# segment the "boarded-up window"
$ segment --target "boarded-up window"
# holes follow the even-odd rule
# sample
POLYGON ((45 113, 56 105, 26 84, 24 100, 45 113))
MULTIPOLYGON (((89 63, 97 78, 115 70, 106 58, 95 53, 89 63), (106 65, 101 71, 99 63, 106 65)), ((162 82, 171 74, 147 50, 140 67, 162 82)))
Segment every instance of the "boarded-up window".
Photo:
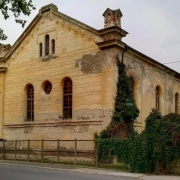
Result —
POLYGON ((72 117, 72 80, 70 78, 66 78, 64 81, 63 94, 63 115, 64 119, 71 119, 72 117))
POLYGON ((55 40, 53 38, 52 43, 52 54, 56 53, 55 52, 55 40))
POLYGON ((160 108, 160 89, 157 85, 156 89, 156 93, 155 91, 156 95, 156 110, 158 110, 159 112, 160 108))
POLYGON ((175 93, 175 113, 178 113, 178 110, 179 106, 178 108, 179 100, 179 94, 177 93, 175 93))
POLYGON ((46 35, 45 38, 45 55, 49 55, 49 35, 46 35))
POLYGON ((39 56, 42 57, 42 43, 40 43, 39 46, 39 56))
POLYGON ((27 90, 27 120, 30 121, 34 121, 34 89, 33 85, 28 85, 27 90))

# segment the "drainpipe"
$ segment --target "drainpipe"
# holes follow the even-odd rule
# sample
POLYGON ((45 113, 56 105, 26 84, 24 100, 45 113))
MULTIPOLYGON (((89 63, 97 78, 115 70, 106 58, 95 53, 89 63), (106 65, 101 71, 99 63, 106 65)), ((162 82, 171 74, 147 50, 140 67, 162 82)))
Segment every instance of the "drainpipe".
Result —
POLYGON ((122 54, 122 63, 124 59, 124 54, 128 49, 128 47, 125 43, 125 48, 122 54))

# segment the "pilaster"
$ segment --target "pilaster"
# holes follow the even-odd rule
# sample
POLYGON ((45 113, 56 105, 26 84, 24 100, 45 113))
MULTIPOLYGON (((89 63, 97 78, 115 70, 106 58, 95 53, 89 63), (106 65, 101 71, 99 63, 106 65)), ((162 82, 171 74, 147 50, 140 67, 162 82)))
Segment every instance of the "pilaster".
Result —
POLYGON ((0 139, 3 139, 3 124, 4 122, 3 123, 4 119, 4 81, 5 73, 7 69, 6 67, 0 67, 0 139))

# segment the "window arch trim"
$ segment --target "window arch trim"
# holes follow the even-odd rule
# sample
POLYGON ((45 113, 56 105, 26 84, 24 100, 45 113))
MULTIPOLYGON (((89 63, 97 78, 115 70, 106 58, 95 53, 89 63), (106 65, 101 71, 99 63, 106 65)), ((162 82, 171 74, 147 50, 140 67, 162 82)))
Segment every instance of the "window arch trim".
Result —
POLYGON ((67 77, 66 77, 63 82, 63 118, 66 119, 72 119, 72 102, 73 104, 72 100, 73 84, 71 78, 67 77))
POLYGON ((28 84, 27 87, 26 91, 27 97, 27 121, 34 121, 34 86, 32 84, 28 84))
POLYGON ((50 38, 48 34, 45 36, 45 56, 48 55, 49 55, 49 40, 50 38))

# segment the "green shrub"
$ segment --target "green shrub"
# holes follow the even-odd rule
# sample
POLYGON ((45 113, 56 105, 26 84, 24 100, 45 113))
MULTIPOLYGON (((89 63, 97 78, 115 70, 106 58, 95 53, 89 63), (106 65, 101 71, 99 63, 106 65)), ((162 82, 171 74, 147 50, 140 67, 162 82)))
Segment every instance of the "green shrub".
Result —
POLYGON ((140 134, 134 136, 134 138, 131 137, 122 139, 118 138, 103 139, 99 138, 97 139, 98 143, 99 157, 99 163, 111 163, 114 156, 119 160, 117 161, 125 163, 129 165, 131 172, 151 173, 166 174, 170 173, 170 163, 179 159, 180 159, 180 115, 174 114, 172 113, 163 117, 162 117, 160 113, 153 109, 149 116, 147 117, 146 122, 145 130, 140 134))

